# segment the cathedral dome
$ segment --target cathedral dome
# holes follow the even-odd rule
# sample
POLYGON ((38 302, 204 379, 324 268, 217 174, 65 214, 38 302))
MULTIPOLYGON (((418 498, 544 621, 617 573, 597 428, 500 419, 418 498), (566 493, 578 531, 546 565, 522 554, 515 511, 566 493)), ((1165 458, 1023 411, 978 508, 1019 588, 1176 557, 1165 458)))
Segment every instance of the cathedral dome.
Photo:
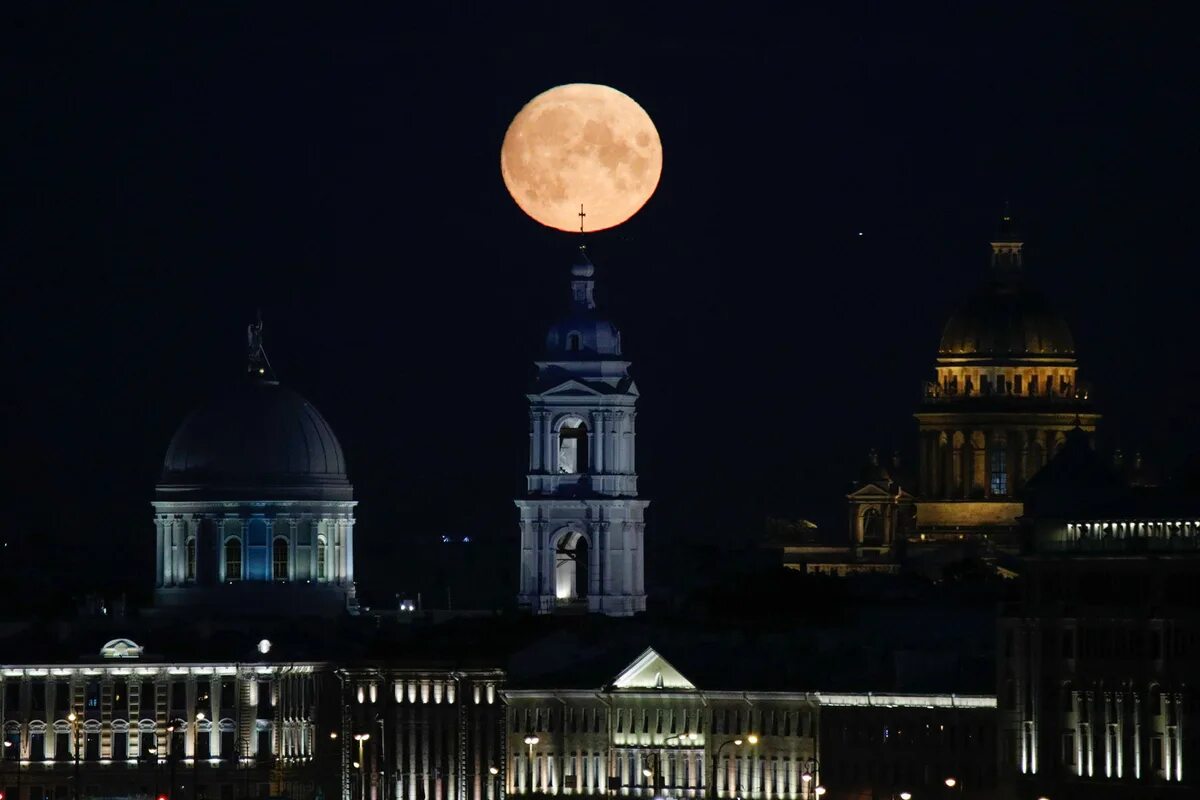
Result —
POLYGON ((1066 322, 1039 293, 1023 285, 1003 282, 993 282, 968 300, 949 320, 944 328, 939 349, 939 355, 1008 358, 1027 356, 1044 356, 1073 357, 1075 352, 1073 337, 1066 322))
MULTIPOLYGON (((167 450, 159 489, 160 493, 196 492, 225 493, 233 497, 254 490, 274 490, 272 494, 330 499, 344 494, 348 499, 350 491, 342 448, 328 423, 315 408, 301 396, 271 380, 247 378, 228 388, 189 416, 175 434, 167 450)), ((256 499, 275 499, 263 496, 256 499)))

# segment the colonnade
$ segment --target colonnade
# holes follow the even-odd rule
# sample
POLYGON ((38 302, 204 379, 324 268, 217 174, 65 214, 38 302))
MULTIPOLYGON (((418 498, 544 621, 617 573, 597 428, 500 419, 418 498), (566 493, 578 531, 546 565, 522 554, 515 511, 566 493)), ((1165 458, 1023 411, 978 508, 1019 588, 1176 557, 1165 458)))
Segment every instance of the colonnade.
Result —
POLYGON ((920 434, 919 453, 919 492, 925 499, 987 499, 1013 496, 1022 490, 1026 482, 1053 457, 1065 440, 1067 426, 1048 428, 1007 428, 923 429, 920 434))

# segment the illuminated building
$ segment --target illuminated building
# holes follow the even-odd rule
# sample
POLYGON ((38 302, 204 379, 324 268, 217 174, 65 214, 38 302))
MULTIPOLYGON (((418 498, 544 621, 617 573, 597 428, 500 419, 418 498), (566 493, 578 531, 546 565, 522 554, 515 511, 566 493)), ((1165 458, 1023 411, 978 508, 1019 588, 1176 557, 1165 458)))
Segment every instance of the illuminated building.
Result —
POLYGON ((261 346, 259 327, 250 326, 252 340, 246 378, 231 382, 185 420, 170 442, 155 495, 156 557, 156 604, 160 607, 235 609, 240 613, 281 613, 297 607, 336 615, 355 606, 353 540, 355 503, 340 443, 323 417, 308 401, 275 380, 261 346))
POLYGON ((508 793, 513 794, 699 798, 703 797, 802 800, 816 797, 820 785, 829 799, 858 797, 861 785, 919 789, 939 784, 951 768, 979 788, 994 786, 994 697, 970 695, 798 691, 775 679, 758 689, 756 676, 723 673, 726 689, 699 687, 651 647, 602 687, 589 686, 576 668, 563 688, 508 688, 503 691, 507 706, 508 793))
POLYGON ((592 265, 581 249, 579 263, 572 267, 570 314, 551 327, 533 389, 528 396, 530 407, 529 469, 526 496, 516 501, 520 514, 521 544, 519 604, 541 614, 574 607, 611 616, 628 616, 645 610, 643 543, 646 500, 638 499, 635 460, 635 405, 639 395, 622 352, 620 333, 596 308, 592 265))
POLYGON ((251 326, 248 374, 217 390, 215 397, 186 419, 170 442, 154 501, 156 607, 134 616, 120 606, 96 606, 88 616, 48 623, 34 618, 0 627, 0 725, 4 738, 0 784, 5 800, 77 800, 84 798, 203 800, 286 796, 291 798, 493 800, 487 785, 466 777, 478 753, 494 754, 501 741, 495 704, 498 670, 466 671, 447 666, 384 670, 376 665, 378 652, 388 650, 380 619, 363 615, 355 599, 353 560, 353 496, 340 443, 315 407, 274 380, 261 345, 261 328, 251 326))
POLYGON ((407 800, 438 798, 445 800, 500 800, 504 765, 502 725, 505 717, 499 692, 505 676, 499 669, 441 669, 358 665, 337 670, 342 684, 341 702, 345 711, 341 740, 351 742, 354 748, 346 752, 345 796, 407 800), (360 760, 357 741, 366 733, 360 760))
POLYGON ((1002 770, 1022 793, 1060 798, 1195 797, 1195 769, 1200 760, 1194 730, 1197 724, 1194 679, 1200 671, 1200 612, 1195 588, 1200 580, 1200 506, 1193 491, 1128 485, 1090 448, 1086 431, 1075 429, 1051 463, 1029 483, 1024 530, 1026 552, 1019 597, 1005 609, 999 630, 998 689, 1002 770))
POLYGON ((1060 449, 1068 431, 1077 425, 1091 433, 1099 416, 1091 408, 1088 390, 1078 380, 1074 340, 1066 323, 1032 286, 1025 270, 1022 237, 1018 236, 1007 212, 992 245, 991 266, 985 283, 945 324, 938 354, 935 380, 926 384, 917 417, 919 428, 916 531, 908 539, 909 551, 959 541, 991 545, 1010 552, 1018 549, 1016 531, 1026 482, 1060 449))

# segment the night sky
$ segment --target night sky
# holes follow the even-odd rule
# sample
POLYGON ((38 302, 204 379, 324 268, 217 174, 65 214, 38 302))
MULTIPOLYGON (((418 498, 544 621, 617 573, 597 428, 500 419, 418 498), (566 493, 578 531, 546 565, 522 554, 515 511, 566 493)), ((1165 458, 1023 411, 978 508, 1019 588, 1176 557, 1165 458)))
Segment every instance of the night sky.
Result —
MULTIPOLYGON (((341 437, 359 499, 358 572, 367 595, 386 596, 426 569, 427 543, 445 533, 497 544, 514 535, 527 446, 525 393, 547 326, 566 306, 575 237, 538 226, 509 199, 499 173, 499 147, 510 118, 533 96, 557 83, 607 83, 633 96, 656 121, 665 150, 659 191, 629 224, 587 238, 598 272, 600 303, 619 324, 639 387, 639 474, 648 499, 649 587, 675 579, 669 559, 705 542, 732 548, 758 537, 769 512, 842 525, 844 491, 871 446, 913 455, 913 413, 945 319, 986 274, 989 235, 1006 200, 1027 232, 1027 266, 1073 326, 1084 379, 1093 384, 1104 440, 1178 470, 1197 446, 1197 140, 1196 28, 1142 8, 946 4, 922 8, 839 3, 786 16, 741 3, 716 15, 580 6, 509 3, 414 16, 407 3, 375 16, 280 6, 6 8, 3 14, 3 164, 2 419, 5 567, 78 589, 153 584, 151 494, 170 435, 189 410, 244 369, 245 324, 262 308, 266 348, 281 380, 313 401, 341 437)), ((515 569, 516 549, 479 547, 479 556, 515 569)))

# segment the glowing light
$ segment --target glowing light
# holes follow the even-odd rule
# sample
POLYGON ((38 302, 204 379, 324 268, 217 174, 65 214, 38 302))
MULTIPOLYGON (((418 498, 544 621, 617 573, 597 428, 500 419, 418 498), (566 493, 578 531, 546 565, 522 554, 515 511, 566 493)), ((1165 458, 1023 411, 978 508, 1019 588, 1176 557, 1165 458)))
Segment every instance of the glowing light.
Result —
POLYGON ((747 740, 750 745, 756 745, 759 741, 759 736, 755 734, 751 734, 747 736, 747 740))
POLYGON ((498 767, 494 766, 490 766, 488 770, 491 775, 498 775, 499 771, 498 767))
POLYGON ((904 791, 899 794, 900 800, 911 800, 912 796, 911 792, 904 791))
POLYGON ((338 737, 338 733, 335 731, 331 731, 330 735, 330 739, 335 741, 338 737))
POLYGON ((272 644, 268 639, 262 639, 257 645, 257 649, 260 654, 266 654, 270 651, 272 644))
POLYGON ((603 230, 623 223, 639 211, 655 191, 661 175, 663 155, 660 137, 649 115, 633 99, 611 87, 594 84, 571 84, 552 88, 532 99, 515 117, 507 130, 501 149, 501 171, 506 186, 519 207, 540 224, 570 232, 603 230))
POLYGON ((951 777, 947 777, 944 782, 946 786, 950 788, 954 788, 957 784, 956 778, 951 777))
POLYGON ((818 786, 813 790, 817 796, 823 796, 827 791, 824 786, 818 786))

